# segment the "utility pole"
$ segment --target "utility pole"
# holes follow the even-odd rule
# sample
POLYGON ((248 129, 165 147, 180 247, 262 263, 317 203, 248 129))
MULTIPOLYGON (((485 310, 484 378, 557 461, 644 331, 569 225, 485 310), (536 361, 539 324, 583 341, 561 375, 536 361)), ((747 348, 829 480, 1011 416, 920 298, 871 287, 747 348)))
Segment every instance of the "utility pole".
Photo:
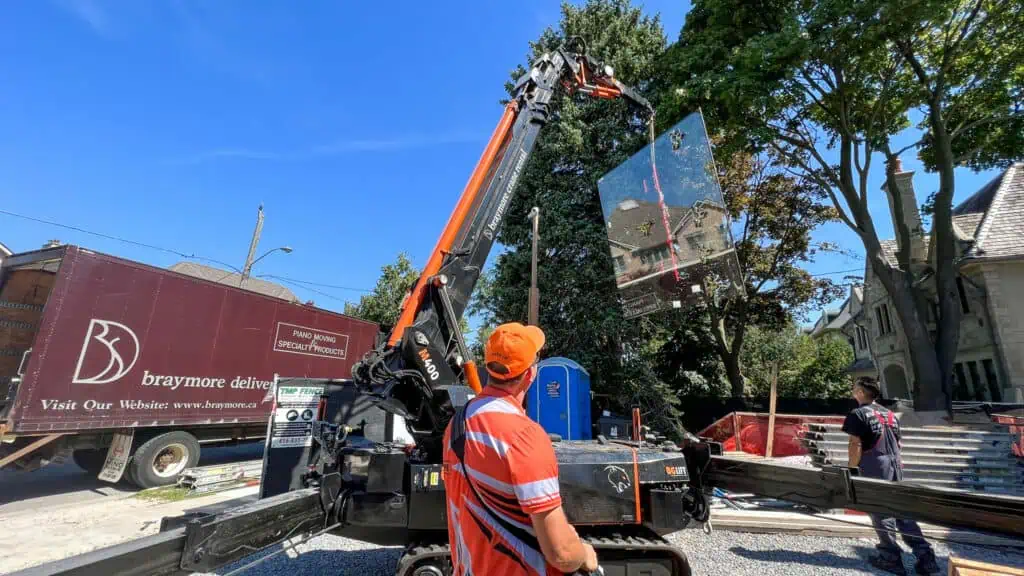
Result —
POLYGON ((533 227, 532 232, 531 280, 531 285, 529 291, 529 301, 528 324, 538 326, 539 310, 539 289, 537 283, 538 247, 539 225, 539 208, 534 206, 528 215, 528 219, 532 220, 533 227))
POLYGON ((256 253, 262 230, 264 220, 263 205, 259 204, 257 221, 249 249, 245 265, 241 276, 240 285, 244 284, 250 275, 255 258, 256 253))

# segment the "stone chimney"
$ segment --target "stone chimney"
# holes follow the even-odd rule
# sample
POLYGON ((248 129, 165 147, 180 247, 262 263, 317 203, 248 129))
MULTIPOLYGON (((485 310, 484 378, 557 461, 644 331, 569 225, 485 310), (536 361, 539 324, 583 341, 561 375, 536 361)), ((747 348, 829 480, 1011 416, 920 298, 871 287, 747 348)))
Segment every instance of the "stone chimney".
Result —
MULTIPOLYGON (((927 244, 924 239, 924 233, 922 221, 913 185, 913 171, 904 171, 901 161, 898 157, 895 161, 895 178, 897 186, 900 192, 901 202, 906 223, 910 230, 911 240, 911 261, 916 262, 925 262, 927 258, 927 244)), ((896 230, 896 215, 893 196, 888 193, 888 184, 884 182, 881 189, 885 191, 889 202, 894 231, 896 230)), ((897 232, 896 239, 899 245, 902 241, 897 232)))

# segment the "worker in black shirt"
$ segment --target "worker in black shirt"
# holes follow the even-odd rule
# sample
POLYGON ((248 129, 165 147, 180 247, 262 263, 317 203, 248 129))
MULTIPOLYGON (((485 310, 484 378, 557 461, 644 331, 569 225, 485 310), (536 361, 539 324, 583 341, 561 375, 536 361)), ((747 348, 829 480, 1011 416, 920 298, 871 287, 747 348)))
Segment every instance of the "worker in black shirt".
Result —
MULTIPOLYGON (((846 416, 842 429, 849 437, 848 451, 850 468, 858 468, 861 476, 891 481, 902 481, 902 470, 899 422, 893 413, 875 402, 880 396, 880 389, 876 379, 865 377, 854 382, 852 394, 860 405, 846 416)), ((891 573, 905 575, 906 571, 902 559, 902 552, 895 538, 897 528, 905 543, 911 547, 917 560, 915 567, 916 572, 923 575, 938 574, 939 570, 932 547, 923 537, 919 525, 913 520, 888 517, 872 514, 872 520, 880 541, 877 547, 879 553, 868 560, 873 566, 891 573)))

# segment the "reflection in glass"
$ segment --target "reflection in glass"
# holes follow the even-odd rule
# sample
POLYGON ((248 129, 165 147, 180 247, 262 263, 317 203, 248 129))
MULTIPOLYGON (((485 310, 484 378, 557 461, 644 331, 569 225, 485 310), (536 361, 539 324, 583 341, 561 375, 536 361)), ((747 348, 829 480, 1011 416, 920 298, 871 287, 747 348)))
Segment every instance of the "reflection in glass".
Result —
POLYGON ((739 269, 730 231, 730 221, 726 210, 702 116, 698 111, 691 114, 626 161, 602 177, 598 183, 617 283, 623 295, 626 317, 691 305, 697 298, 739 288, 739 269))

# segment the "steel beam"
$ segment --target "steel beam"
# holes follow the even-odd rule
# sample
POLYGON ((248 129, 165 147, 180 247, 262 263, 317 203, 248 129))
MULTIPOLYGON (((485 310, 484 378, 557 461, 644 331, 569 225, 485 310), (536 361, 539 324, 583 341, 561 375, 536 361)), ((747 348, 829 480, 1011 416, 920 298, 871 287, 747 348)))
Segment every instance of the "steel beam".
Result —
POLYGON ((317 489, 304 489, 261 500, 206 517, 191 520, 183 527, 178 527, 162 533, 19 571, 9 576, 92 576, 100 574, 122 576, 182 576, 198 572, 207 572, 235 561, 285 539, 323 528, 324 520, 317 489))
POLYGON ((976 493, 925 486, 906 482, 892 482, 854 476, 849 469, 836 467, 814 469, 714 456, 709 463, 705 475, 705 484, 730 491, 755 493, 760 496, 790 501, 819 509, 844 508, 896 517, 907 518, 945 526, 998 533, 1024 538, 1024 498, 1000 495, 976 493))

